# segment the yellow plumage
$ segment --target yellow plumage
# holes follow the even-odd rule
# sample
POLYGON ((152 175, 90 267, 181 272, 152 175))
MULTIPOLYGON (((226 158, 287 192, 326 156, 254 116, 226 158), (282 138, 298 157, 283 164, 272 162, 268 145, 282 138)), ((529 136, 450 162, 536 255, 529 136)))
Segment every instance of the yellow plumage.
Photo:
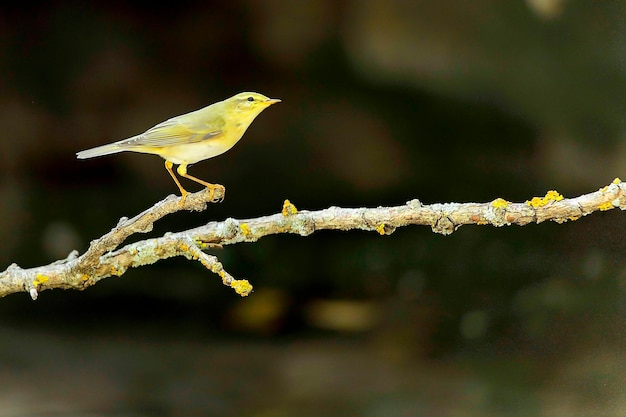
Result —
POLYGON ((173 165, 178 165, 177 172, 180 176, 190 179, 210 188, 212 193, 218 185, 209 183, 187 174, 187 167, 194 163, 217 156, 227 151, 237 143, 255 118, 266 108, 281 101, 277 99, 271 99, 261 94, 252 92, 244 92, 196 111, 172 118, 160 123, 141 134, 117 142, 78 152, 76 157, 84 159, 127 151, 159 155, 165 159, 165 166, 180 190, 184 201, 188 193, 182 186, 172 170, 173 165))

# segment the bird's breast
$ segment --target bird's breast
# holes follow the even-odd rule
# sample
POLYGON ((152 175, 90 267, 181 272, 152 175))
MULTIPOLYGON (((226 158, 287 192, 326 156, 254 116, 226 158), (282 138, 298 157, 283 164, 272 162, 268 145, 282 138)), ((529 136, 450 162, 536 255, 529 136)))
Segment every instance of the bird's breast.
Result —
POLYGON ((221 141, 206 140, 201 142, 171 146, 162 149, 160 156, 176 164, 191 164, 217 156, 229 150, 234 144, 221 141))

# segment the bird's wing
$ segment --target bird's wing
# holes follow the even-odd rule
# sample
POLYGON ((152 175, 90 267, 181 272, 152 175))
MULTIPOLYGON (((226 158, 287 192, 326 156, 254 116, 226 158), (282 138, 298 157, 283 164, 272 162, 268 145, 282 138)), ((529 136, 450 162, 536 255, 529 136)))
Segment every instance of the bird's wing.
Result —
POLYGON ((214 126, 209 126, 204 123, 199 123, 192 121, 181 121, 180 118, 171 118, 151 128, 142 134, 119 142, 117 144, 126 148, 143 147, 156 147, 171 146, 195 143, 215 138, 223 134, 223 122, 213 123, 214 126))

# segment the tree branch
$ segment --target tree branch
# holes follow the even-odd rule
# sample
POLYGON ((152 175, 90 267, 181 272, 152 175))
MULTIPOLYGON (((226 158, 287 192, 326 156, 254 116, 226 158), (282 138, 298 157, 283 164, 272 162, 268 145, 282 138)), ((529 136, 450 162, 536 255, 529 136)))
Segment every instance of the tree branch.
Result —
POLYGON ((252 287, 247 280, 237 280, 225 271, 217 258, 202 251, 208 247, 230 245, 243 242, 254 242, 267 235, 289 233, 307 236, 319 230, 358 230, 374 231, 382 235, 390 235, 396 228, 411 225, 428 225, 436 233, 449 235, 463 225, 492 225, 496 227, 553 221, 559 223, 576 220, 591 213, 615 208, 626 209, 626 184, 617 178, 610 184, 597 191, 571 199, 563 198, 557 191, 550 191, 543 197, 535 197, 523 203, 513 203, 499 198, 487 203, 450 203, 425 205, 415 199, 401 206, 370 208, 347 208, 333 207, 316 211, 299 211, 286 199, 281 213, 247 220, 227 219, 177 233, 167 233, 162 237, 143 240, 117 249, 126 238, 136 233, 150 233, 153 223, 166 215, 182 210, 205 211, 208 202, 222 201, 225 191, 217 189, 213 201, 209 201, 210 193, 206 190, 190 194, 182 207, 180 197, 170 196, 131 219, 122 218, 110 232, 91 242, 89 249, 80 257, 75 250, 67 258, 48 265, 26 269, 13 264, 0 274, 0 297, 17 292, 28 292, 34 300, 42 290, 57 288, 82 290, 109 276, 120 276, 129 268, 155 263, 159 260, 177 256, 200 261, 206 268, 220 276, 224 284, 232 288, 243 297, 252 292, 252 287))

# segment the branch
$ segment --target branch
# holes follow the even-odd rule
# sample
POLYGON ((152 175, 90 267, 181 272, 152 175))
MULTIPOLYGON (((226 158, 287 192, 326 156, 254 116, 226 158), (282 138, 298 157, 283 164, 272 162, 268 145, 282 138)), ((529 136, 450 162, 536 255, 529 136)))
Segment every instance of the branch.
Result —
POLYGON ((206 190, 190 194, 182 206, 180 197, 170 196, 131 219, 121 218, 116 227, 100 238, 91 242, 89 249, 80 257, 75 250, 65 259, 43 266, 25 269, 13 264, 0 274, 0 297, 17 292, 28 292, 34 300, 42 290, 57 288, 82 290, 109 276, 120 276, 129 268, 155 263, 159 260, 177 256, 200 261, 206 268, 220 276, 224 284, 232 288, 241 296, 246 296, 253 290, 248 280, 237 280, 225 271, 217 257, 203 253, 204 249, 245 242, 254 242, 267 235, 288 233, 307 236, 319 230, 358 230, 374 231, 382 235, 390 235, 396 228, 411 225, 429 225, 435 233, 449 235, 463 225, 492 225, 496 227, 553 221, 559 223, 575 220, 597 211, 605 211, 615 208, 626 209, 626 184, 617 178, 610 184, 597 191, 574 198, 563 198, 557 191, 550 191, 543 197, 535 197, 523 203, 513 203, 499 198, 487 203, 450 203, 425 205, 415 198, 402 206, 370 208, 345 208, 333 207, 316 211, 299 211, 286 199, 281 213, 247 220, 228 219, 177 233, 167 233, 162 237, 144 240, 118 248, 126 238, 136 233, 145 233, 152 230, 153 223, 166 215, 182 210, 203 211, 209 202, 222 201, 224 190, 217 189, 214 201, 209 201, 210 193, 206 190))

